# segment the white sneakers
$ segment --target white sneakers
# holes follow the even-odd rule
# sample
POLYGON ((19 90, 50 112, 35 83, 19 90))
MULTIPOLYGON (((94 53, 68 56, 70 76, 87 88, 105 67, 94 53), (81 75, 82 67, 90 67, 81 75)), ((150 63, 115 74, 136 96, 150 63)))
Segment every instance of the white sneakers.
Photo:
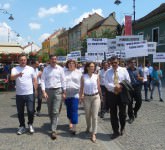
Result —
POLYGON ((32 134, 35 132, 33 127, 30 123, 29 125, 29 132, 32 134))
POLYGON ((17 133, 19 135, 20 135, 26 132, 26 128, 23 126, 22 126, 18 128, 17 133))
MULTIPOLYGON (((17 131, 17 135, 21 135, 26 132, 26 128, 24 126, 20 126, 22 127, 19 127, 17 131)), ((29 126, 29 133, 32 134, 35 132, 33 127, 30 123, 28 126, 29 126)))

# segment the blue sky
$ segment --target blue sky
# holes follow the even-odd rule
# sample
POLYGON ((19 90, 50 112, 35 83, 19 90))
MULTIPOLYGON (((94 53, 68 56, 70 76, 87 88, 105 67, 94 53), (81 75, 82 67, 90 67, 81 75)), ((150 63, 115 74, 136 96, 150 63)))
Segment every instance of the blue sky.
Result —
MULTIPOLYGON (((34 42, 40 46, 43 40, 56 30, 60 28, 66 28, 73 27, 77 23, 84 17, 87 17, 89 13, 91 14, 96 12, 103 16, 103 17, 107 17, 111 13, 115 11, 117 20, 121 24, 123 21, 124 15, 133 15, 133 0, 121 0, 122 2, 119 6, 115 5, 114 2, 116 0, 25 0, 0 0, 0 9, 4 9, 13 14, 14 20, 12 21, 8 20, 9 15, 3 14, 0 11, 0 42, 8 42, 8 38, 10 42, 18 42, 25 46, 29 42, 34 42), (20 37, 15 36, 19 33, 20 37)), ((165 0, 136 0, 136 20, 146 15, 151 11, 160 6, 165 0)))

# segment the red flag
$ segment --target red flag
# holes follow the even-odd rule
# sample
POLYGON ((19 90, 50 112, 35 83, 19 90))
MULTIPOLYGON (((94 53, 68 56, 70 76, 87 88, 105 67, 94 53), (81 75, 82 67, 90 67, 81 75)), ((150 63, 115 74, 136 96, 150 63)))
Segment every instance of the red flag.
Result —
POLYGON ((132 35, 132 16, 125 16, 125 35, 132 35))

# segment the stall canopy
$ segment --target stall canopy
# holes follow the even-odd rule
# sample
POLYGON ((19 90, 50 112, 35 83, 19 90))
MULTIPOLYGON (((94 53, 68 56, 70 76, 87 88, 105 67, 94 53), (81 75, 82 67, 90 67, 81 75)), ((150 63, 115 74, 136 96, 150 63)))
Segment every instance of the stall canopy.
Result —
POLYGON ((11 43, 13 44, 9 43, 6 44, 2 43, 4 44, 0 43, 0 54, 3 54, 1 53, 5 54, 9 54, 13 53, 11 54, 15 53, 19 54, 17 53, 23 53, 23 48, 19 45, 16 43, 11 43))

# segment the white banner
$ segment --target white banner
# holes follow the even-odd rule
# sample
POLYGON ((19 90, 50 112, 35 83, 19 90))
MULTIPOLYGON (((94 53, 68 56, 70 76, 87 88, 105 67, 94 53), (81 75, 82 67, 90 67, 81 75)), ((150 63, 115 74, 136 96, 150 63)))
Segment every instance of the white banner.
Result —
POLYGON ((81 51, 73 51, 68 54, 67 55, 67 60, 68 60, 72 59, 77 61, 78 58, 81 58, 81 51))
POLYGON ((156 53, 156 47, 157 43, 155 42, 148 42, 148 54, 152 54, 156 53))
POLYGON ((135 57, 148 56, 148 48, 147 41, 134 41, 136 42, 132 41, 134 42, 125 43, 125 50, 126 58, 135 57))
POLYGON ((57 56, 57 61, 62 62, 66 62, 66 56, 57 56))
POLYGON ((165 53, 154 53, 153 56, 153 62, 165 62, 165 53))
POLYGON ((108 39, 106 38, 88 38, 87 41, 87 52, 92 53, 97 53, 108 52, 108 39))
POLYGON ((101 61, 104 60, 104 53, 86 53, 86 55, 85 56, 87 61, 99 62, 103 62, 101 61))
POLYGON ((116 49, 120 51, 120 50, 124 50, 125 49, 125 45, 123 45, 127 42, 139 41, 143 41, 143 35, 133 35, 131 36, 116 36, 116 49))
POLYGON ((112 52, 116 50, 116 39, 108 39, 108 52, 112 52))

